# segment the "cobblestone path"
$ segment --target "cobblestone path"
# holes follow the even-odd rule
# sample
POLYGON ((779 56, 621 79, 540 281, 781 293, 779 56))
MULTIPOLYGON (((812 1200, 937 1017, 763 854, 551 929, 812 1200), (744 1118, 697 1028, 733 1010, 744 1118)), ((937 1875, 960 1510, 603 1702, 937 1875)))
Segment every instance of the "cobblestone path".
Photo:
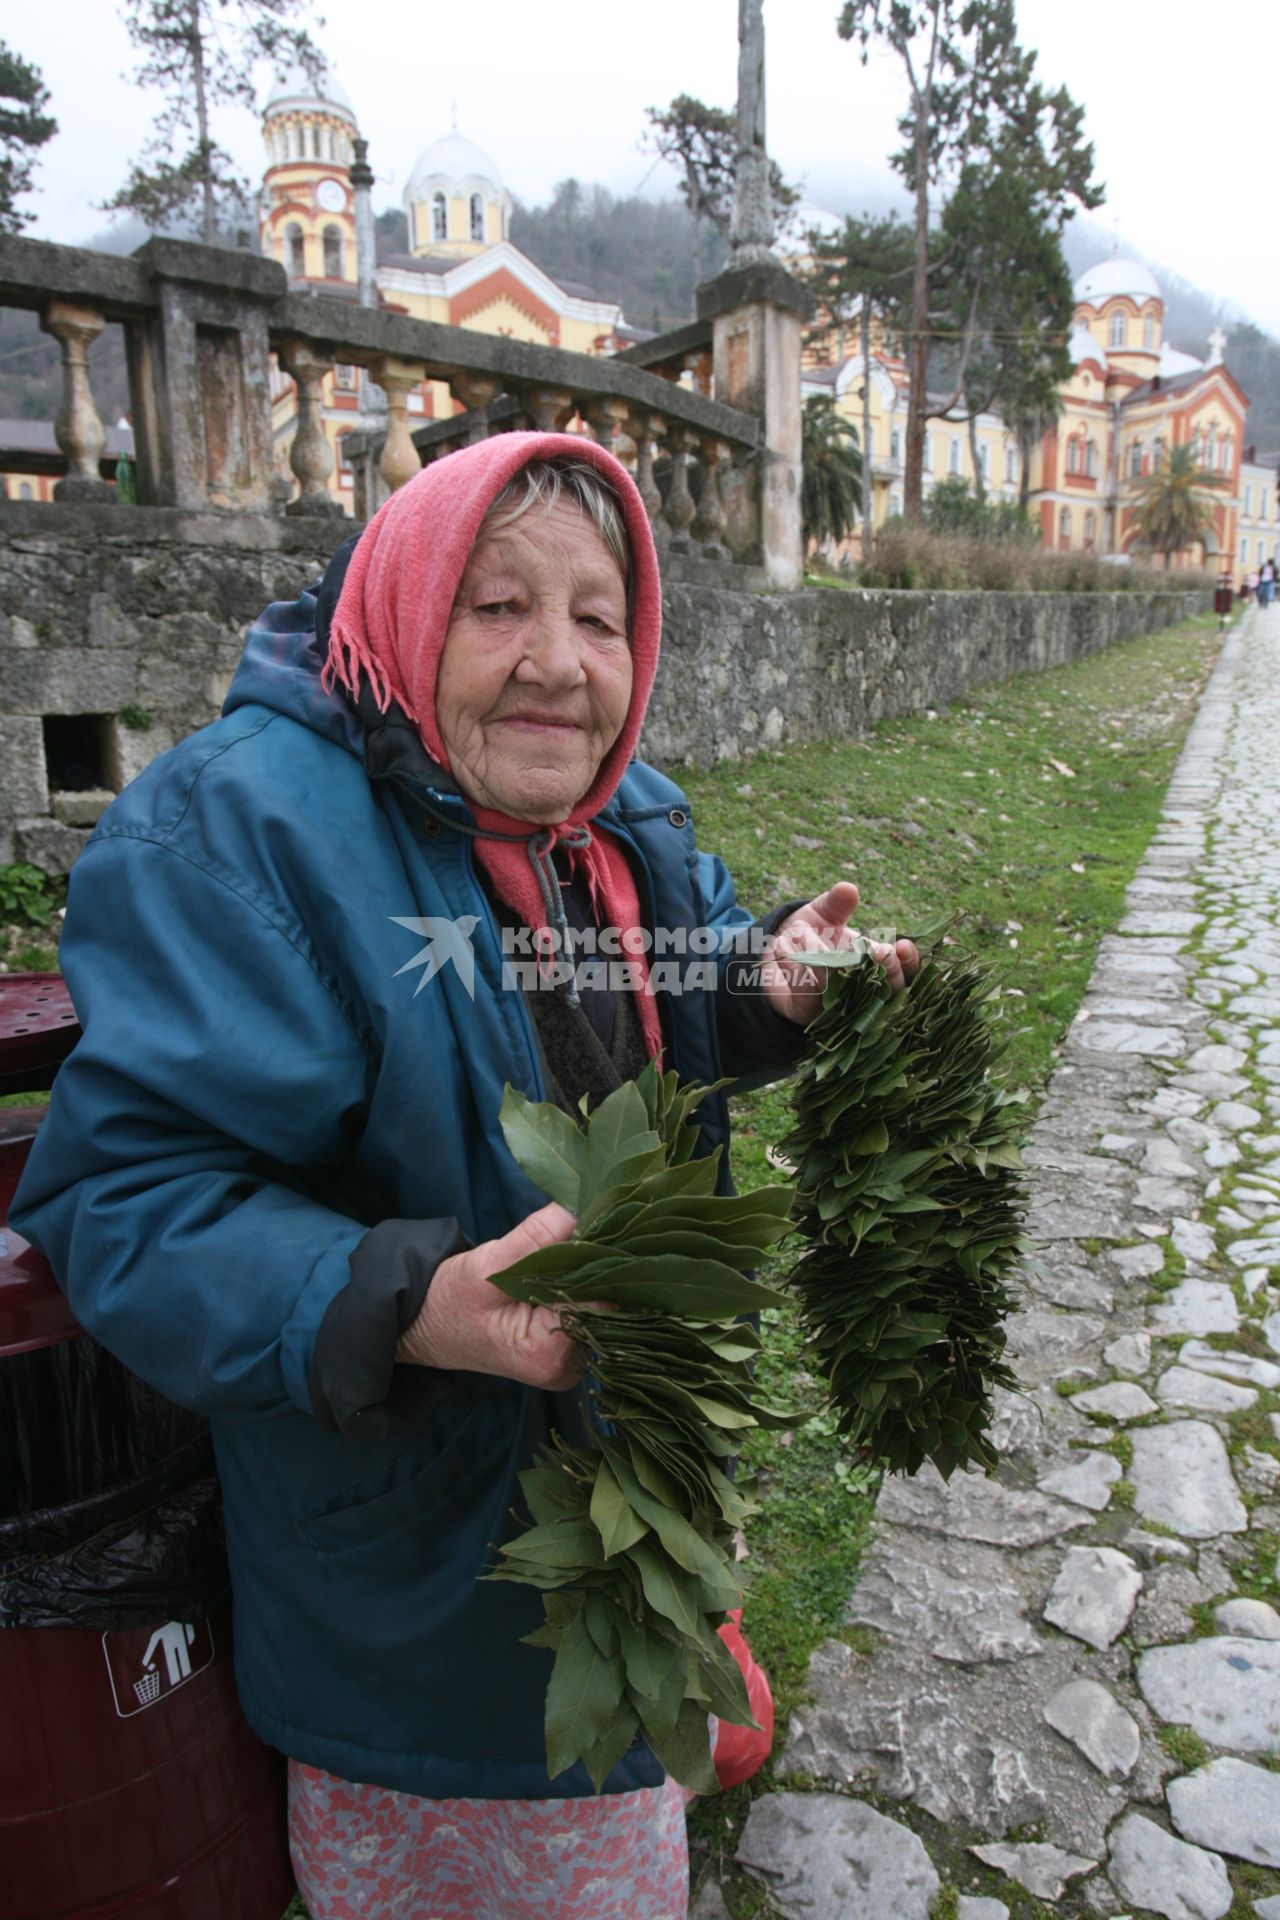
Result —
POLYGON ((1207 690, 1118 932, 1107 938, 1029 1144, 1037 1257, 1009 1335, 1023 1393, 1002 1396, 998 1420, 1001 1473, 887 1480, 879 1497, 877 1531, 847 1618, 869 1632, 825 1643, 812 1662, 814 1703, 793 1720, 781 1771, 809 1775, 821 1790, 773 1793, 755 1802, 738 1854, 797 1920, 924 1920, 945 1884, 959 1892, 957 1920, 1037 1911, 1215 1920, 1229 1911, 1280 1920, 1280 1125, 1280 608, 1250 614, 1230 639, 1207 690), (974 1894, 974 1856, 1006 1876, 995 1897, 974 1894), (891 1815, 897 1802, 934 1816, 917 1833, 891 1815))

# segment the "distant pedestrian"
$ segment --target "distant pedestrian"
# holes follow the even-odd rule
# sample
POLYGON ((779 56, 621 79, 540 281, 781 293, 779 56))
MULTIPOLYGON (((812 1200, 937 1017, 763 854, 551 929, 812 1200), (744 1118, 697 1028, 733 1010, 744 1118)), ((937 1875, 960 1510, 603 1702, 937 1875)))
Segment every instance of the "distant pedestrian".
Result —
POLYGON ((1258 594, 1259 605, 1269 608, 1274 594, 1277 574, 1274 560, 1269 557, 1262 564, 1259 575, 1258 594))
POLYGON ((1246 604, 1256 596, 1259 585, 1259 572, 1254 568, 1246 575, 1242 590, 1242 596, 1246 604))

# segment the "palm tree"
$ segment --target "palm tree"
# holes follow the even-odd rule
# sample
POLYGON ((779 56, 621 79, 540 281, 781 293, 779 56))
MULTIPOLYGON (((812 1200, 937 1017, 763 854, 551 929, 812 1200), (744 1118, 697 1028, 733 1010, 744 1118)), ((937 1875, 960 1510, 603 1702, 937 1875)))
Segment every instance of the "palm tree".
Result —
POLYGON ((1145 544, 1164 553, 1168 570, 1174 553, 1204 539, 1214 531, 1214 508, 1201 490, 1220 486, 1220 477, 1201 467, 1192 443, 1183 443, 1172 448, 1167 459, 1145 481, 1138 497, 1133 523, 1136 536, 1145 544))
POLYGON ((805 402, 802 429, 802 516, 805 544, 843 541, 854 529, 855 518, 862 501, 862 459, 855 427, 836 412, 834 400, 826 394, 811 395, 805 402))

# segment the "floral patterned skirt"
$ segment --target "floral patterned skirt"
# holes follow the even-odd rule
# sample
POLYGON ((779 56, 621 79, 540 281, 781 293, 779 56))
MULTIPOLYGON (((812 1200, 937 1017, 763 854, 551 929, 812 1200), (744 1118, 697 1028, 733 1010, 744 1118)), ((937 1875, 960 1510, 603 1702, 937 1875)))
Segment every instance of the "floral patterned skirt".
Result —
POLYGON ((689 1892, 684 1810, 688 1795, 676 1782, 616 1795, 530 1801, 463 1799, 433 1800, 369 1785, 357 1785, 291 1760, 288 1775, 290 1845, 297 1882, 314 1920, 685 1920, 689 1892))

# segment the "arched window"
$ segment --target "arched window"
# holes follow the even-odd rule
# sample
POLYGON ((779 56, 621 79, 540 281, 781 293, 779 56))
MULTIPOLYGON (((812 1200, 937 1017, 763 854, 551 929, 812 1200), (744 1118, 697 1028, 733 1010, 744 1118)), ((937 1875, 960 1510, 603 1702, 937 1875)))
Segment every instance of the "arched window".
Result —
POLYGON ((286 229, 286 269, 291 278, 303 278, 306 273, 304 236, 301 226, 293 221, 286 229))
POLYGON ((472 193, 470 200, 470 236, 473 241, 483 242, 485 236, 484 231, 484 207, 482 197, 479 193, 472 193))
POLYGON ((1221 452, 1221 470, 1228 473, 1231 469, 1233 458, 1233 438, 1229 433, 1224 435, 1221 452))
POLYGON ((343 247, 341 230, 338 225, 329 222, 323 230, 323 243, 324 273, 326 278, 341 279, 343 275, 343 247))
POLYGON ((1085 513, 1084 526, 1084 536, 1086 547, 1092 547, 1095 541, 1096 519, 1094 511, 1090 510, 1085 513))
POLYGON ((1148 315, 1143 320, 1143 349, 1149 352, 1154 351, 1155 339, 1155 322, 1153 316, 1148 315))
POLYGON ((901 434, 899 429, 895 427, 891 430, 890 443, 890 458, 895 461, 901 459, 901 434))
POLYGON ((1080 465, 1079 454, 1079 441, 1073 436, 1068 442, 1067 453, 1067 472, 1071 475, 1078 474, 1080 465))
POLYGON ((1098 459, 1096 443, 1091 439, 1086 442, 1085 453, 1085 474, 1095 478, 1097 471, 1097 465, 1098 459))
POLYGON ((1142 472, 1142 447, 1140 441, 1135 441, 1130 448, 1129 463, 1130 476, 1134 478, 1140 477, 1142 472))
POLYGON ((32 487, 30 483, 25 481, 19 484, 18 497, 24 500, 32 500, 34 496, 32 487))
POLYGON ((1109 344, 1112 349, 1122 348, 1126 345, 1127 337, 1127 320, 1125 314, 1118 310, 1111 316, 1110 327, 1109 344))
POLYGON ((319 157, 318 146, 318 129, 312 124, 308 124, 306 131, 306 150, 309 156, 313 158, 319 157))
POLYGON ((1068 546, 1070 539, 1070 514, 1068 508, 1064 507, 1060 509, 1058 524, 1058 533, 1060 544, 1068 546))
POLYGON ((299 136, 297 127, 289 126, 286 131, 285 136, 286 158, 291 160, 299 156, 299 136))
POLYGON ((444 241, 447 237, 447 207, 444 192, 437 191, 432 197, 432 241, 444 241))
POLYGON ((949 474, 955 476, 960 474, 960 439, 954 436, 950 438, 949 449, 949 474))
POLYGON ((1218 451, 1218 437, 1216 425, 1211 424, 1208 430, 1205 457, 1205 466, 1211 469, 1214 467, 1218 451))

